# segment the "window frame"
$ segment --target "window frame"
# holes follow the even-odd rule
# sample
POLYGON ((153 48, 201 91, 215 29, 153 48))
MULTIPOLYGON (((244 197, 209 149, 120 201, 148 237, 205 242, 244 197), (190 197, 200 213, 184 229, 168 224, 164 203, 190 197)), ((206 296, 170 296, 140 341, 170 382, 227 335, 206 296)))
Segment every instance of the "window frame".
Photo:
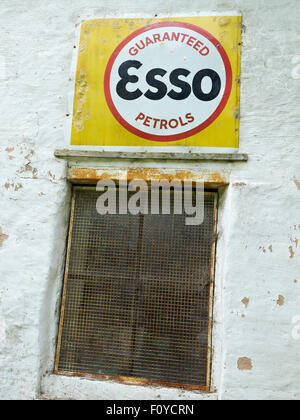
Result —
POLYGON ((180 388, 192 391, 194 390, 206 392, 211 392, 212 380, 212 366, 213 360, 212 342, 213 344, 214 307, 216 256, 216 236, 218 221, 219 190, 215 189, 205 189, 205 194, 210 194, 214 196, 214 233, 215 239, 213 240, 211 252, 210 275, 209 305, 208 310, 209 321, 208 332, 207 360, 206 377, 206 386, 186 385, 179 385, 161 382, 156 382, 146 379, 121 376, 96 375, 81 373, 73 373, 60 371, 58 367, 61 344, 65 305, 67 290, 68 271, 70 259, 72 232, 73 228, 76 191, 79 189, 88 189, 95 188, 95 185, 91 184, 80 185, 72 184, 71 205, 67 238, 67 248, 65 262, 65 267, 63 279, 63 284, 60 308, 59 321, 54 367, 54 375, 88 378, 100 380, 114 381, 128 385, 149 386, 157 386, 171 388, 180 388))

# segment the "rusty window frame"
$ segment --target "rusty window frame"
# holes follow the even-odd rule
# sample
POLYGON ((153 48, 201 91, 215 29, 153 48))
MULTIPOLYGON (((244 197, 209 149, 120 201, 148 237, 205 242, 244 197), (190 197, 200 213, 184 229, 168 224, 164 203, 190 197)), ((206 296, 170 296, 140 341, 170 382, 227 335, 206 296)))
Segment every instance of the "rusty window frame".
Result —
POLYGON ((71 206, 67 245, 67 251, 63 286, 61 302, 61 308, 55 361, 54 374, 65 376, 93 378, 95 379, 115 381, 130 385, 139 385, 143 386, 148 385, 172 387, 209 392, 211 391, 212 352, 213 311, 214 301, 215 271, 216 241, 216 237, 218 210, 218 190, 206 190, 205 195, 211 195, 214 197, 213 228, 214 239, 211 245, 210 268, 209 298, 208 307, 208 319, 209 317, 208 328, 207 355, 206 378, 206 385, 189 385, 158 381, 141 378, 123 376, 105 375, 96 375, 88 373, 83 373, 64 371, 59 368, 59 363, 64 317, 66 297, 67 297, 67 283, 71 249, 71 243, 74 219, 74 213, 76 197, 76 191, 83 190, 91 190, 96 188, 93 186, 79 186, 73 185, 72 192, 71 206))

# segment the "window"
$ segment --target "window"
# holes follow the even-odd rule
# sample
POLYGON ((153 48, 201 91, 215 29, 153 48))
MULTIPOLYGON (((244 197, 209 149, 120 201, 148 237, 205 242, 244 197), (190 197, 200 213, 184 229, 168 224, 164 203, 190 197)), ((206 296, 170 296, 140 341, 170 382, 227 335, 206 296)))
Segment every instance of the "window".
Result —
POLYGON ((89 376, 145 384, 155 384, 208 390, 210 381, 212 304, 217 193, 205 192, 205 222, 198 226, 185 226, 185 215, 99 215, 96 210, 96 201, 99 196, 94 187, 74 187, 73 194, 68 249, 55 370, 56 374, 89 376))

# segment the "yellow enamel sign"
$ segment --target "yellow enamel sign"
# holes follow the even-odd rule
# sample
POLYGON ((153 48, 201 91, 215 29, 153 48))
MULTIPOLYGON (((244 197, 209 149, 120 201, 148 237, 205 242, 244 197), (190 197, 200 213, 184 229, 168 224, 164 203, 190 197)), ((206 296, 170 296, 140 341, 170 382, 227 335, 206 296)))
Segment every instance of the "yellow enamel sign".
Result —
POLYGON ((148 147, 158 146, 169 147, 198 147, 217 151, 238 149, 239 137, 239 100, 241 33, 241 16, 214 16, 206 17, 155 19, 101 19, 82 22, 77 68, 71 140, 71 146, 123 146, 148 147))

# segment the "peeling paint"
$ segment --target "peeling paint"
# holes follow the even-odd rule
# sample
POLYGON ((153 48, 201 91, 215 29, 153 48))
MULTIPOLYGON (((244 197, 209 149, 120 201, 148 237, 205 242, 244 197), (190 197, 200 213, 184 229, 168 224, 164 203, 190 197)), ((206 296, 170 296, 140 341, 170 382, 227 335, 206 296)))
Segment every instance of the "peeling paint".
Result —
POLYGON ((53 179, 51 180, 55 180, 55 175, 53 175, 51 171, 48 171, 48 176, 51 178, 53 179))
POLYGON ((27 172, 33 171, 33 168, 29 163, 25 165, 24 171, 27 172))
POLYGON ((3 233, 1 226, 0 229, 0 246, 1 248, 5 240, 6 241, 9 237, 9 236, 3 233))
MULTIPOLYGON (((295 256, 296 251, 295 249, 294 251, 294 247, 292 244, 290 247, 289 245, 290 259, 293 259, 295 256)), ((295 245, 295 248, 297 249, 299 244, 299 240, 297 238, 295 239, 290 239, 290 242, 295 245)))
POLYGON ((16 192, 24 187, 23 186, 21 183, 15 184, 13 183, 11 184, 7 182, 4 186, 7 190, 11 188, 15 190, 13 191, 17 191, 16 192))
POLYGON ((22 184, 19 184, 15 186, 15 190, 16 192, 24 187, 23 186, 22 184))
POLYGON ((241 302, 245 305, 245 308, 248 308, 250 300, 248 300, 250 299, 245 297, 241 302))
POLYGON ((75 108, 74 113, 73 124, 77 132, 85 130, 84 129, 84 105, 86 101, 87 97, 87 93, 89 88, 87 80, 87 75, 86 73, 82 68, 79 72, 76 82, 77 88, 75 102, 75 108))
POLYGON ((289 246, 290 255, 290 259, 293 259, 295 255, 295 253, 292 246, 289 246))
POLYGON ((237 182, 239 183, 235 183, 234 182, 233 187, 242 187, 247 185, 248 184, 241 182, 237 182))
POLYGON ((219 24, 221 27, 229 25, 231 23, 231 19, 228 17, 221 17, 219 20, 219 24))
POLYGON ((259 249, 260 250, 261 250, 265 255, 267 251, 266 250, 263 246, 260 246, 259 249))
POLYGON ((37 168, 33 168, 31 164, 31 162, 29 162, 19 170, 17 172, 18 174, 22 174, 28 172, 32 172, 32 177, 33 179, 37 179, 37 174, 38 172, 37 168))
POLYGON ((80 42, 79 53, 81 54, 85 53, 87 46, 87 40, 85 40, 87 39, 83 40, 80 42))
POLYGON ((298 190, 300 190, 300 182, 295 176, 294 178, 294 182, 298 190))
POLYGON ((37 179, 37 175, 38 171, 35 167, 32 172, 33 174, 33 179, 37 179))
POLYGON ((25 159, 29 162, 31 162, 31 159, 35 153, 34 150, 30 150, 29 152, 25 157, 25 159))
POLYGON ((277 305, 280 306, 284 306, 285 300, 284 296, 280 295, 278 296, 277 305))
POLYGON ((253 368, 252 360, 250 358, 244 357, 243 358, 239 358, 237 363, 238 367, 239 370, 244 371, 251 371, 253 368))

